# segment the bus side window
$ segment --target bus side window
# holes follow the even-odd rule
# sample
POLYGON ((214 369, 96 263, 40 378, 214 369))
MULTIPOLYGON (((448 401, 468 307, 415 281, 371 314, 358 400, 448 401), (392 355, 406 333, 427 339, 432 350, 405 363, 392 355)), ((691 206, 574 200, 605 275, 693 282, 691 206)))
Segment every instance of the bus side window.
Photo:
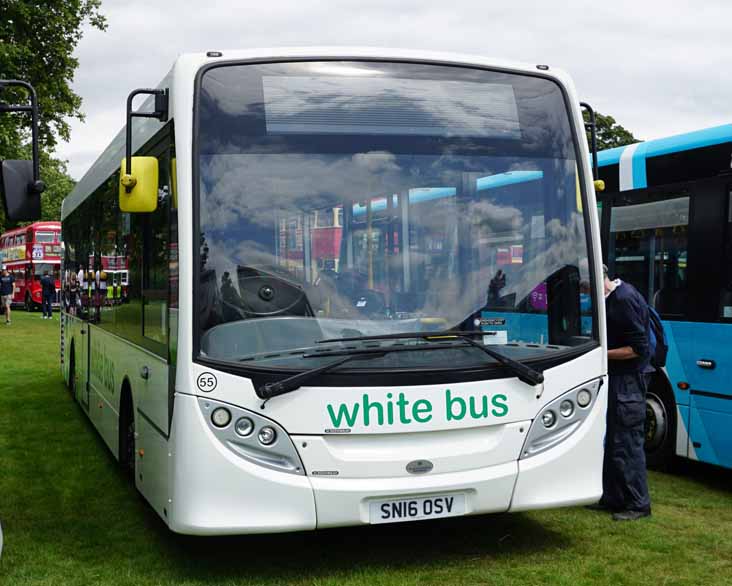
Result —
POLYGON ((609 246, 609 265, 611 276, 616 276, 632 284, 640 291, 662 316, 680 318, 686 316, 688 309, 688 230, 690 197, 684 197, 612 207, 609 246))
POLYGON ((142 277, 143 311, 143 337, 161 344, 167 344, 168 326, 168 259, 169 249, 168 219, 170 200, 169 159, 167 154, 163 154, 158 157, 159 165, 158 205, 155 211, 146 215, 143 230, 143 270, 142 277))
POLYGON ((732 320, 732 186, 728 187, 727 220, 724 232, 723 262, 722 273, 722 286, 720 291, 719 310, 719 317, 724 320, 732 320))

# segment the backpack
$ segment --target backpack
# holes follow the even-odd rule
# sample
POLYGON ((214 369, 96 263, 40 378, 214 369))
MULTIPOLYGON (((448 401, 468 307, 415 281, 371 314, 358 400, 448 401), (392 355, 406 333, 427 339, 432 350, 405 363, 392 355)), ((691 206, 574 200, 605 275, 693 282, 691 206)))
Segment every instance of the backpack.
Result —
POLYGON ((668 352, 668 343, 660 316, 652 306, 648 305, 649 319, 649 342, 651 358, 650 360, 651 364, 654 368, 661 368, 665 366, 668 352))

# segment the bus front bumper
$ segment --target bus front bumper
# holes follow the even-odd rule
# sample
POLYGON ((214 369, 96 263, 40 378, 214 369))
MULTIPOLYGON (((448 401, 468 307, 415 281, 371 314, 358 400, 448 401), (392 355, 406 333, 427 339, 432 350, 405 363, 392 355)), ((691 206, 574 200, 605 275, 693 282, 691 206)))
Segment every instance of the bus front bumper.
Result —
POLYGON ((464 495, 464 515, 577 505, 596 502, 601 495, 605 404, 604 397, 578 431, 555 447, 531 458, 447 473, 383 478, 346 478, 309 476, 285 473, 265 468, 239 458, 221 444, 210 432, 202 417, 195 396, 178 394, 176 398, 172 431, 177 452, 172 454, 170 503, 167 522, 172 530, 181 533, 206 535, 284 532, 373 523, 371 503, 396 499, 454 495, 464 495))

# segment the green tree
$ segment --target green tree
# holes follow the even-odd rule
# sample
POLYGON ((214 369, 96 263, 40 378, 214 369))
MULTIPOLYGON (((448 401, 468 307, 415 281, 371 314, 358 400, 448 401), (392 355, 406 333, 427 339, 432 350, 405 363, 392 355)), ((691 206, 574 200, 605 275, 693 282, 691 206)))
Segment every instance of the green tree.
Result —
MULTIPOLYGON (((616 147, 623 146, 635 143, 640 141, 631 132, 616 122, 616 120, 611 116, 595 112, 596 122, 597 147, 598 151, 616 147)), ((586 111, 583 114, 586 122, 590 120, 586 111)), ((588 143, 590 145, 590 133, 587 133, 588 143)))
MULTIPOLYGON (((35 87, 38 97, 40 115, 39 134, 41 150, 41 177, 48 187, 42 198, 43 219, 59 219, 61 201, 73 187, 74 183, 67 171, 65 162, 54 158, 51 154, 58 140, 68 141, 70 137, 69 120, 74 118, 82 120, 81 99, 72 89, 71 84, 78 62, 73 53, 83 34, 82 28, 86 23, 100 30, 106 30, 106 19, 100 12, 101 0, 0 0, 0 77, 28 81, 35 87)), ((0 159, 30 158, 30 117, 26 114, 6 114, 0 114, 0 159)), ((27 103, 25 92, 5 88, 0 95, 0 101, 7 103, 27 103)), ((0 231, 10 227, 0 205, 0 231)))
MULTIPOLYGON (((69 140, 70 134, 69 118, 83 119, 81 109, 81 98, 70 87, 78 62, 73 53, 82 35, 82 27, 86 22, 100 30, 106 30, 106 19, 100 12, 101 0, 0 0, 0 72, 3 77, 20 79, 30 82, 37 90, 41 117, 39 133, 41 144, 51 152, 58 138, 69 140)), ((20 116, 0 116, 0 153, 11 152, 27 139, 28 127, 20 116)), ((4 101, 9 102, 13 99, 21 99, 22 93, 6 90, 3 94, 4 101)))
MULTIPOLYGON (((42 193, 41 206, 41 220, 60 220, 61 204, 63 200, 74 188, 75 182, 68 173, 66 162, 51 156, 44 150, 40 150, 40 173, 47 189, 42 193)), ((0 233, 26 222, 12 223, 5 217, 3 206, 0 204, 0 233)), ((17 149, 15 156, 22 159, 30 159, 32 154, 29 144, 17 149)))

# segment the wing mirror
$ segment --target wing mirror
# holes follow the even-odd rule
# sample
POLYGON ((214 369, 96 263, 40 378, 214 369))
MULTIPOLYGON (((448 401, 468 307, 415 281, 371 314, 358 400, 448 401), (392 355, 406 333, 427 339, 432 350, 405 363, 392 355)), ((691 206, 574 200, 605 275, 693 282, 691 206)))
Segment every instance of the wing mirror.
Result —
POLYGON ((158 195, 158 161, 156 157, 142 156, 132 156, 132 117, 139 117, 155 118, 162 122, 168 121, 168 89, 138 89, 131 92, 127 99, 127 110, 125 156, 121 164, 119 187, 119 207, 122 212, 137 213, 153 212, 157 209, 158 195), (134 97, 141 94, 154 96, 154 110, 150 112, 136 112, 132 110, 132 104, 134 97))
POLYGON ((38 108, 36 92, 29 83, 18 80, 0 80, 0 89, 11 87, 17 87, 25 89, 30 97, 30 105, 25 104, 15 105, 0 103, 0 113, 11 112, 30 112, 32 120, 32 161, 22 160, 5 160, 0 163, 0 183, 4 199, 4 207, 7 218, 12 221, 33 221, 41 218, 41 194, 45 189, 45 184, 40 180, 38 136, 38 108))

